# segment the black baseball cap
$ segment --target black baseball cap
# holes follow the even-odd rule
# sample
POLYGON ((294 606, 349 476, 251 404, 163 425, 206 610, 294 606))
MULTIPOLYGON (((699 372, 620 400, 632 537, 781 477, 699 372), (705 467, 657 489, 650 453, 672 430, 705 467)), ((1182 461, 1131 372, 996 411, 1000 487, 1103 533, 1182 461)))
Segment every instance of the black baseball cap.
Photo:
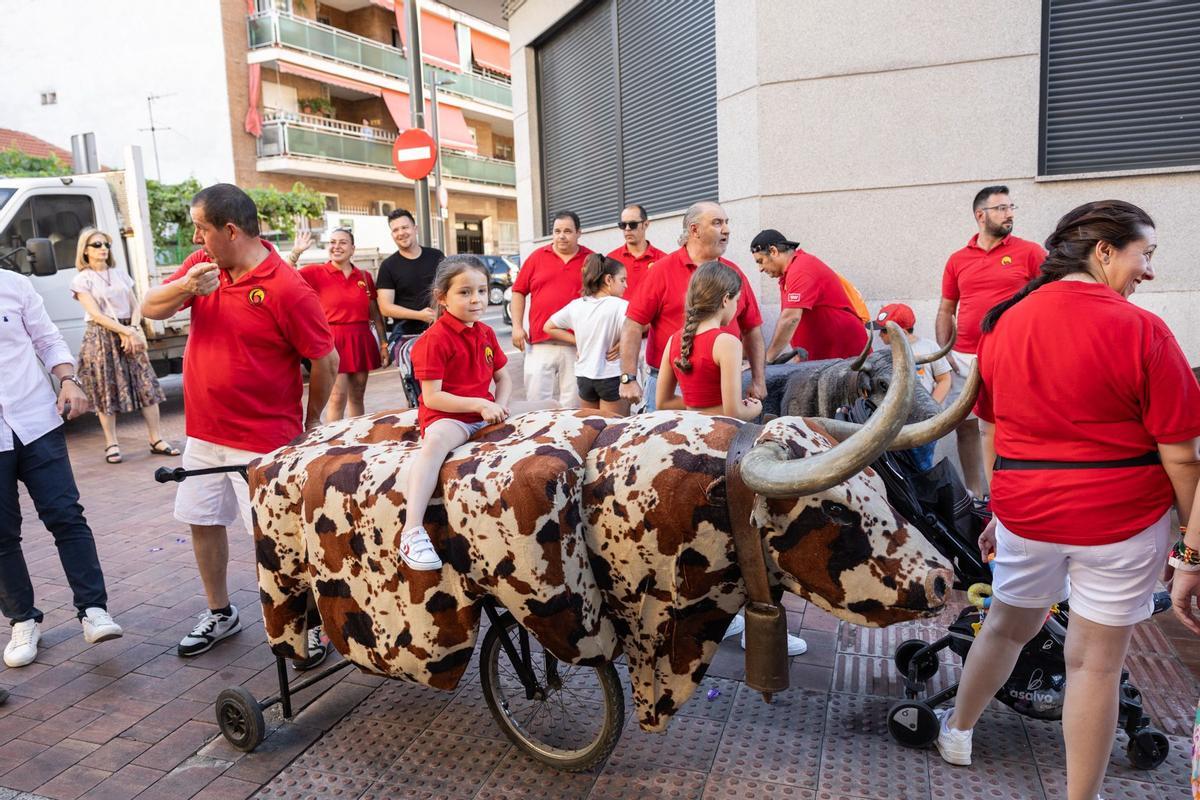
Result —
POLYGON ((752 253, 764 252, 773 246, 779 249, 797 249, 798 243, 788 240, 780 231, 773 229, 765 229, 758 233, 753 239, 750 245, 750 249, 752 253))

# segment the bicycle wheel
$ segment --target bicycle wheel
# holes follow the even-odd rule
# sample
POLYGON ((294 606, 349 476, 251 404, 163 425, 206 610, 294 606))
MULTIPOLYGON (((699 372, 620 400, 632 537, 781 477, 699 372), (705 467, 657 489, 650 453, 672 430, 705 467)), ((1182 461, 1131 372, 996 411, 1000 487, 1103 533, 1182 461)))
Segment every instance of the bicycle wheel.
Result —
POLYGON ((519 654, 523 650, 518 638, 522 630, 513 617, 507 613, 486 633, 480 653, 480 680, 485 699, 492 714, 503 731, 517 746, 534 758, 557 769, 572 771, 587 770, 606 759, 615 746, 623 727, 625 714, 623 690, 617 672, 611 663, 596 667, 584 667, 558 661, 532 638, 528 636, 528 660, 535 682, 530 699, 515 666, 503 648, 501 636, 507 635, 519 654))

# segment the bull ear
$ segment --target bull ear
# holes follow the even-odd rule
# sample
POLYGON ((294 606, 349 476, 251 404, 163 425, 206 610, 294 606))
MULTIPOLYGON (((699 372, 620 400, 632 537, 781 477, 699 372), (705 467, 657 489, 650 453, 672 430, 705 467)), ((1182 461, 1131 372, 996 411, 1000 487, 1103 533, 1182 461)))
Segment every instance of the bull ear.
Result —
POLYGON ((728 502, 727 493, 726 480, 723 476, 712 481, 705 489, 705 494, 707 501, 710 506, 722 507, 727 506, 728 502))

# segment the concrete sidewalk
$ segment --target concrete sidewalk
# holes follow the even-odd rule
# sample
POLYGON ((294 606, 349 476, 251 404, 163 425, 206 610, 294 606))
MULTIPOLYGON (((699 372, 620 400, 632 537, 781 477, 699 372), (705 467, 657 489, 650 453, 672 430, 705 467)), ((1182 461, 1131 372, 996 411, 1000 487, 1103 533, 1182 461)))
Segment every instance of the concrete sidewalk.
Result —
MULTIPOLYGON (((1065 796, 1060 726, 1021 718, 1005 710, 988 714, 980 728, 973 768, 947 768, 935 754, 894 745, 886 732, 884 711, 901 690, 889 657, 896 643, 912 636, 928 638, 940 631, 931 621, 879 631, 848 626, 795 598, 789 599, 789 625, 808 640, 810 652, 792 662, 792 688, 769 707, 741 684, 742 652, 732 640, 723 644, 707 680, 664 736, 649 736, 629 726, 607 764, 590 774, 559 774, 539 766, 509 744, 486 710, 474 671, 450 694, 345 670, 301 696, 324 695, 289 724, 268 713, 271 735, 255 753, 242 755, 218 736, 212 701, 223 688, 243 684, 260 699, 276 690, 275 664, 264 640, 250 537, 231 530, 230 585, 245 622, 241 633, 200 657, 184 661, 173 651, 205 605, 186 530, 172 519, 173 488, 152 482, 153 469, 179 462, 149 454, 140 418, 130 414, 120 425, 125 464, 105 465, 101 432, 92 416, 69 425, 70 448, 84 505, 98 541, 114 614, 126 631, 123 639, 92 646, 84 643, 56 551, 25 498, 24 551, 46 619, 39 660, 25 669, 0 671, 0 684, 13 694, 0 715, 0 800, 25 792, 65 800, 76 798, 412 797, 675 798, 1059 798, 1065 796)), ((1190 731, 1199 685, 1200 646, 1166 615, 1139 627, 1128 664, 1157 726, 1171 734, 1172 756, 1155 772, 1129 769, 1119 736, 1104 793, 1105 798, 1187 799, 1190 731)), ((182 395, 177 378, 168 381, 163 421, 167 439, 183 444, 182 395)), ((400 395, 398 379, 389 371, 370 378, 368 409, 388 409, 400 395)), ((942 679, 954 677, 957 667, 946 664, 942 679)), ((511 364, 519 383, 520 357, 511 364)))

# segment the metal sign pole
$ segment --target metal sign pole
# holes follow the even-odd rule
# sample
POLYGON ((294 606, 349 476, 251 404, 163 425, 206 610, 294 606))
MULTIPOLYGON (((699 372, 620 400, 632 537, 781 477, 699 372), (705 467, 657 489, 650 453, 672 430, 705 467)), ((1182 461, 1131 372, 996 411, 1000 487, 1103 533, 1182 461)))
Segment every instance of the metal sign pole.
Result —
MULTIPOLYGON (((407 32, 408 50, 406 54, 409 68, 409 86, 410 102, 414 123, 413 127, 424 129, 425 118, 424 109, 423 70, 420 41, 420 23, 419 0, 407 0, 407 32)), ((415 211, 421 244, 427 246, 431 244, 431 227, 429 190, 427 177, 417 181, 414 188, 415 198, 415 211)))
POLYGON ((440 249, 444 252, 449 252, 448 242, 447 219, 448 209, 442 204, 442 198, 444 185, 441 161, 438 104, 438 90, 439 82, 435 76, 430 86, 432 113, 432 133, 435 144, 435 178, 437 190, 437 195, 439 227, 439 239, 440 249))

